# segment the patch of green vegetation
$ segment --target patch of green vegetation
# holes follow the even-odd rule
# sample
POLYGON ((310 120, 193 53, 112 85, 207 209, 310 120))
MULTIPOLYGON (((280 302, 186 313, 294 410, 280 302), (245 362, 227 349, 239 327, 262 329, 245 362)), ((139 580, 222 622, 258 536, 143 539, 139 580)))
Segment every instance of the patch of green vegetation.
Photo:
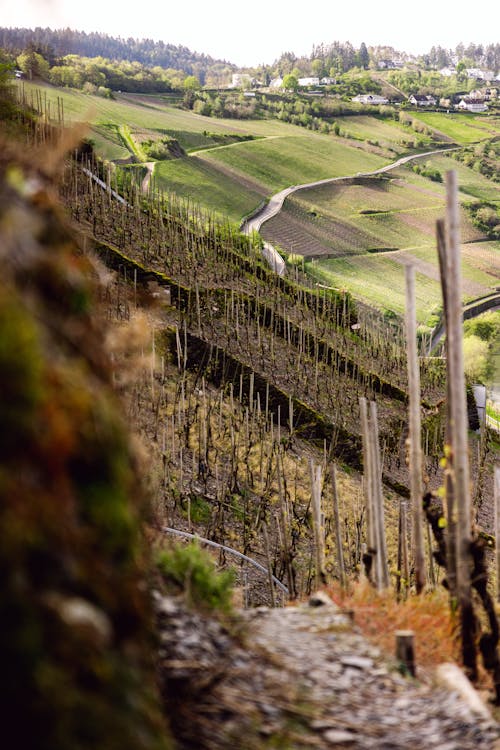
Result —
POLYGON ((500 409, 496 408, 491 402, 487 402, 486 407, 486 411, 487 415, 496 420, 500 422, 500 409))
POLYGON ((413 171, 435 182, 443 182, 443 178, 441 172, 427 164, 422 165, 417 163, 413 167, 413 171))
POLYGON ((157 566, 167 592, 175 594, 183 593, 190 606, 227 613, 231 610, 232 589, 234 582, 234 572, 230 569, 219 572, 209 553, 201 549, 197 542, 193 542, 186 545, 176 545, 160 553, 157 560, 157 566))
POLYGON ((474 346, 477 351, 474 367, 480 368, 477 379, 489 385, 497 385, 500 381, 500 311, 495 310, 486 312, 477 317, 464 322, 464 352, 474 346), (469 344, 469 340, 473 340, 473 344, 469 344))
POLYGON ((412 115, 413 119, 416 119, 448 137, 459 144, 466 144, 500 135, 500 122, 498 118, 481 115, 475 115, 467 113, 452 112, 448 113, 428 112, 420 112, 412 115))
POLYGON ((323 179, 377 169, 387 161, 382 158, 358 149, 348 147, 332 138, 314 133, 305 136, 300 129, 294 128, 295 134, 279 138, 262 139, 249 143, 243 143, 237 148, 215 150, 207 153, 205 158, 215 164, 220 163, 240 174, 250 177, 268 193, 274 193, 291 185, 304 184, 323 179))
MULTIPOLYGON (((371 254, 329 259, 306 263, 306 270, 312 277, 327 285, 342 287, 350 291, 354 297, 362 300, 384 312, 388 310, 400 316, 404 315, 406 302, 405 295, 405 276, 404 265, 397 262, 391 254, 371 254), (387 307, 390 296, 390 308, 387 307)), ((417 318, 420 323, 428 325, 432 322, 432 310, 441 303, 441 291, 439 282, 416 272, 416 288, 417 318)))
MULTIPOLYGON (((207 523, 210 521, 212 514, 212 509, 210 505, 202 496, 192 493, 189 500, 189 512, 190 518, 193 523, 207 523)), ((183 513, 187 518, 188 514, 188 509, 186 503, 183 508, 183 513)))
POLYGON ((219 171, 216 166, 197 157, 157 162, 155 169, 155 179, 157 187, 166 193, 171 192, 202 205, 219 216, 239 223, 240 217, 252 211, 262 201, 262 194, 241 184, 237 178, 219 171))

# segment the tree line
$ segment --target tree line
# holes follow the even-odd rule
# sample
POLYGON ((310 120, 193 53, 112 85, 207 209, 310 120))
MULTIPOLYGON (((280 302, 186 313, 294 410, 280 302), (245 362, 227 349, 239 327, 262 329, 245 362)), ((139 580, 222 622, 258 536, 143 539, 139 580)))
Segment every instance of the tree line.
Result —
POLYGON ((0 47, 15 55, 30 47, 43 56, 52 68, 61 58, 70 55, 77 55, 91 58, 102 57, 110 60, 134 62, 153 67, 171 68, 182 71, 189 75, 196 75, 203 84, 205 77, 212 67, 218 72, 221 66, 236 70, 236 66, 224 61, 216 60, 207 55, 194 52, 181 45, 166 44, 162 41, 154 41, 150 39, 116 38, 103 33, 93 32, 89 33, 69 29, 53 30, 49 28, 0 28, 0 47))

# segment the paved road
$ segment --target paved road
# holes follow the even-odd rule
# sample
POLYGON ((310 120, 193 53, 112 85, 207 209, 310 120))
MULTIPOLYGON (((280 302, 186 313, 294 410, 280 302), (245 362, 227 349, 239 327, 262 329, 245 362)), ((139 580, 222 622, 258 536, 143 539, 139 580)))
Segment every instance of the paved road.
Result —
MULTIPOLYGON (((240 230, 246 234, 250 234, 255 231, 259 232, 264 223, 278 214, 281 210, 285 199, 294 192, 327 184, 349 180, 358 177, 366 177, 384 173, 394 169, 412 160, 429 156, 435 154, 455 150, 460 147, 451 147, 446 149, 440 149, 403 157, 392 163, 373 171, 358 173, 354 175, 328 178, 304 184, 292 186, 284 189, 273 196, 266 205, 243 223, 240 230)), ((265 241, 263 253, 265 258, 278 275, 283 275, 285 271, 285 263, 274 247, 269 243, 265 241)))
POLYGON ((394 169, 410 161, 432 155, 438 153, 444 153, 448 151, 455 150, 460 147, 452 147, 406 156, 401 158, 394 162, 372 171, 356 173, 355 175, 343 176, 323 179, 309 183, 292 186, 285 189, 272 196, 268 204, 247 220, 244 223, 241 228, 244 233, 250 233, 253 231, 259 231, 262 225, 271 218, 277 215, 281 209, 286 198, 291 194, 300 190, 317 187, 323 185, 342 181, 351 180, 356 177, 366 177, 384 173, 394 169))

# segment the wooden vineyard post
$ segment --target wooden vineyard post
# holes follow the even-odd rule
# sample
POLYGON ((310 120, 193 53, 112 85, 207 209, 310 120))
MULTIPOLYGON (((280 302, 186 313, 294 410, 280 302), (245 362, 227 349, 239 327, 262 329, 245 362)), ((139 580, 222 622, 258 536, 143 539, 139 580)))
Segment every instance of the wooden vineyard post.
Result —
POLYGON ((330 469, 330 473, 332 489, 332 495, 334 519, 335 535, 337 555, 337 559, 339 579, 342 589, 346 589, 346 577, 344 559, 343 555, 342 540, 338 497, 336 475, 336 469, 335 464, 331 464, 330 469))
MULTIPOLYGON (((451 601, 456 600, 456 508, 452 475, 452 456, 448 454, 444 477, 445 495, 445 508, 447 525, 446 530, 446 564, 448 588, 451 601)), ((437 220, 437 243, 442 290, 445 328, 447 331, 449 323, 448 285, 449 281, 447 273, 446 229, 444 220, 437 220)), ((449 451, 450 441, 450 412, 448 407, 446 421, 445 450, 449 451)), ((447 377, 447 401, 449 406, 451 401, 450 388, 450 381, 447 377)), ((448 339, 446 336, 445 343, 446 361, 448 361, 448 339)))
POLYGON ((471 544, 472 538, 469 464, 467 435, 468 427, 463 352, 463 331, 461 293, 462 289, 460 259, 458 190, 456 171, 448 171, 446 175, 447 199, 446 224, 446 268, 448 301, 447 332, 447 375, 449 382, 450 445, 453 464, 453 485, 457 511, 457 537, 456 560, 457 594, 461 626, 462 652, 463 663, 472 681, 477 678, 476 650, 474 639, 475 621, 472 601, 471 580, 471 544))
POLYGON ((409 563, 408 554, 407 531, 407 506, 405 500, 400 503, 398 539, 398 562, 397 560, 398 574, 396 588, 398 600, 401 598, 405 599, 409 585, 409 563))
POLYGON ((374 515, 373 508, 372 471, 371 460, 371 454, 369 448, 369 428, 367 404, 366 398, 362 397, 359 399, 363 444, 363 484, 366 515, 366 551, 363 560, 365 560, 368 555, 371 560, 371 566, 367 573, 369 581, 376 582, 375 567, 375 560, 377 553, 373 517, 374 515))
POLYGON ((262 528, 266 558, 269 586, 271 603, 271 607, 274 608, 276 605, 275 600, 274 583, 273 579, 271 559, 269 542, 267 526, 263 523, 262 528))
POLYGON ((276 465, 280 511, 280 515, 282 527, 282 537, 281 544, 287 576, 290 600, 295 600, 297 596, 295 585, 295 579, 292 561, 292 557, 288 537, 290 524, 286 498, 283 488, 281 472, 282 468, 281 455, 279 450, 276 459, 276 465))
POLYGON ((417 347, 415 284, 415 269, 411 265, 406 267, 406 326, 409 398, 410 486, 412 517, 412 547, 415 572, 416 593, 421 593, 426 583, 422 509, 423 484, 422 479, 421 420, 420 407, 420 374, 417 347))
POLYGON ((366 399, 361 397, 360 402, 361 419, 363 436, 363 455, 366 509, 367 513, 367 535, 368 553, 372 559, 370 574, 370 578, 375 584, 378 591, 388 587, 390 583, 387 561, 382 483, 379 443, 377 409, 375 402, 370 402, 369 414, 366 399))
POLYGON ((415 662, 414 632, 410 630, 398 630, 395 632, 396 648, 396 659, 408 672, 413 678, 416 675, 415 662))
POLYGON ((311 458, 310 464, 312 499, 313 522, 315 545, 315 550, 316 586, 318 587, 326 583, 325 566, 325 550, 324 523, 321 502, 321 493, 322 473, 321 466, 315 466, 311 458))
POLYGON ((390 586, 390 580, 387 559, 387 551, 385 529, 385 519, 382 486, 382 471, 380 457, 377 407, 375 402, 371 400, 370 405, 370 426, 371 430, 370 447, 372 454, 372 465, 374 469, 373 482, 374 493, 375 527, 377 539, 377 571, 378 575, 377 588, 381 590, 390 586))

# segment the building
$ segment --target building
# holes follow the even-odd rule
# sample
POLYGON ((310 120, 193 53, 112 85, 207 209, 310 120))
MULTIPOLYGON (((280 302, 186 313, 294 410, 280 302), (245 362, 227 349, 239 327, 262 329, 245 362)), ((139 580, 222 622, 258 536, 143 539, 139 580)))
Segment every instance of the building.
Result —
POLYGON ((440 68, 439 72, 442 76, 446 77, 450 77, 456 75, 457 73, 456 69, 453 67, 445 67, 441 69, 440 68))
POLYGON ((426 95, 422 95, 416 94, 409 97, 408 101, 415 106, 420 107, 427 107, 436 106, 437 102, 434 96, 426 95))
POLYGON ((364 104, 379 105, 388 104, 389 100, 386 98, 378 95, 372 94, 360 94, 352 98, 352 101, 364 104))
POLYGON ((483 112, 488 110, 488 106, 483 98, 480 99, 476 98, 467 97, 463 97, 457 106, 457 110, 458 109, 464 110, 475 113, 483 112))
POLYGON ((466 68, 465 71, 469 79, 474 79, 479 80, 490 81, 494 79, 495 75, 493 71, 488 70, 484 70, 477 68, 466 68))
POLYGON ((298 81, 298 85, 301 87, 318 86, 320 85, 320 81, 319 77, 305 77, 303 78, 299 78, 298 81))

